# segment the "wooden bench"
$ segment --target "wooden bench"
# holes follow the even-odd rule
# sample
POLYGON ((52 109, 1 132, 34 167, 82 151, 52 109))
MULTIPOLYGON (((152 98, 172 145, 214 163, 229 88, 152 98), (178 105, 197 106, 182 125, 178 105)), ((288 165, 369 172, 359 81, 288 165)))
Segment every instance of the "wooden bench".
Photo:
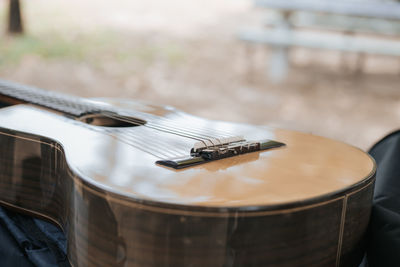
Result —
POLYGON ((255 6, 277 10, 280 16, 273 18, 266 22, 268 28, 247 30, 240 33, 239 38, 246 41, 270 45, 272 51, 269 61, 269 76, 272 81, 279 82, 287 76, 289 65, 288 53, 290 47, 302 47, 314 49, 325 49, 366 54, 373 54, 391 56, 400 56, 400 40, 394 38, 400 35, 400 3, 367 0, 361 1, 349 1, 299 0, 284 1, 280 0, 255 0, 255 6), (306 31, 300 29, 326 30, 324 32, 306 31), (374 34, 366 36, 357 36, 358 33, 374 34), (391 36, 392 38, 381 38, 387 35, 391 36))

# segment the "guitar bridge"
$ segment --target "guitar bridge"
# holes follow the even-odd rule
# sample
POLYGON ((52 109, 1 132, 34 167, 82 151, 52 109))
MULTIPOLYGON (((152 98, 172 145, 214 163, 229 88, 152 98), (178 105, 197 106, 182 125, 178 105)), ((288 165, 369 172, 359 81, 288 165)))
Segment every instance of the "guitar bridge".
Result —
POLYGON ((176 169, 181 169, 187 167, 221 159, 235 156, 248 153, 280 147, 286 144, 272 140, 251 141, 247 141, 242 138, 237 137, 232 139, 227 143, 218 138, 219 144, 214 144, 217 142, 209 141, 212 145, 206 145, 206 143, 200 142, 195 144, 191 150, 190 155, 178 158, 162 160, 155 162, 158 164, 168 167, 176 169))

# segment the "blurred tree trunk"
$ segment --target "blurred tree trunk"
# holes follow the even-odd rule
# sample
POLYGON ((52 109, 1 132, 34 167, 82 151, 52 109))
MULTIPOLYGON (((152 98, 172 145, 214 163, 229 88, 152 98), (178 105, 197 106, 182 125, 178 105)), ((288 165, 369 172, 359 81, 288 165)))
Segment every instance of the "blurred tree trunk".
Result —
POLYGON ((21 14, 20 0, 9 0, 9 5, 8 24, 8 33, 11 34, 22 34, 23 32, 23 22, 21 14))

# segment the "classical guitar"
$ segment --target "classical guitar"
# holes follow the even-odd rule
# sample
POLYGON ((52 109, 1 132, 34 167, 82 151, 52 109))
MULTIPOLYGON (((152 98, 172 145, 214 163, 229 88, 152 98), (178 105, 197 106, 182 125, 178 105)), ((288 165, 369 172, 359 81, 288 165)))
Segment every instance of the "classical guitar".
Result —
POLYGON ((153 105, 122 99, 84 99, 0 80, 0 205, 52 221, 64 230, 68 240, 68 258, 72 266, 331 266, 358 266, 363 254, 364 236, 369 220, 376 167, 374 162, 367 154, 356 148, 340 142, 310 134, 251 125, 208 120, 189 115, 170 107, 153 105))

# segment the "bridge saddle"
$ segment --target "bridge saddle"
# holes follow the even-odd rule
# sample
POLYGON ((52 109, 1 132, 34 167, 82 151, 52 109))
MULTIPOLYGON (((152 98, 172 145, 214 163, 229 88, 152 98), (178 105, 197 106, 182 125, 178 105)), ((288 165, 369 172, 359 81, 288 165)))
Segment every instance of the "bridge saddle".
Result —
POLYGON ((176 169, 179 169, 208 162, 225 158, 236 156, 242 154, 284 146, 285 144, 280 142, 268 139, 259 141, 247 141, 241 136, 229 138, 209 140, 195 143, 190 152, 190 155, 182 157, 157 161, 156 163, 162 165, 176 169))

